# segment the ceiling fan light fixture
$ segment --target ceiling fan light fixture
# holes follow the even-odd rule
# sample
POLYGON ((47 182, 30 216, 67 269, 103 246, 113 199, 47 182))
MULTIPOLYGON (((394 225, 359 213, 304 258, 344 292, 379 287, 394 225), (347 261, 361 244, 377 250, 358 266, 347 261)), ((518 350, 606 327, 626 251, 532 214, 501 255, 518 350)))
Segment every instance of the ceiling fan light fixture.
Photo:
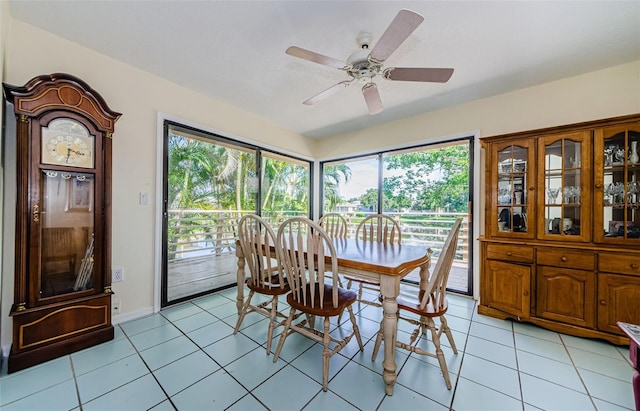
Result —
POLYGON ((383 107, 377 87, 372 79, 379 74, 387 80, 400 81, 435 82, 442 83, 447 82, 453 73, 453 68, 387 68, 383 70, 383 63, 425 19, 419 14, 410 10, 402 9, 396 16, 369 52, 369 47, 374 36, 367 32, 360 32, 356 40, 360 48, 348 57, 345 64, 339 60, 308 50, 295 46, 289 47, 286 53, 292 56, 345 71, 350 78, 329 88, 306 100, 303 104, 310 105, 327 97, 347 86, 355 79, 364 84, 362 91, 370 114, 376 114, 382 111, 383 107))

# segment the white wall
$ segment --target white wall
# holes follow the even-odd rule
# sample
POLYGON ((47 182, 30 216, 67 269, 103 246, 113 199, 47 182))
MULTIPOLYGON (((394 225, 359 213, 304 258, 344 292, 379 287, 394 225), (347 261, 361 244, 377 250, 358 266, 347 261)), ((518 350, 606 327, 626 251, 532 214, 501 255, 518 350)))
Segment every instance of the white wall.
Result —
MULTIPOLYGON (((65 72, 81 78, 102 95, 112 110, 124 113, 116 125, 113 147, 113 244, 112 265, 125 268, 125 282, 113 284, 113 288, 125 314, 135 315, 147 312, 153 307, 156 256, 154 252, 156 208, 154 204, 143 206, 138 204, 139 192, 148 192, 151 199, 156 198, 156 158, 160 132, 157 128, 158 113, 164 113, 207 128, 269 146, 286 148, 287 152, 296 153, 302 156, 324 159, 392 147, 402 144, 418 143, 450 136, 470 135, 485 136, 640 112, 640 62, 629 64, 425 114, 382 126, 318 141, 307 139, 263 119, 198 94, 16 20, 10 20, 8 38, 4 52, 5 69, 2 77, 4 82, 20 86, 36 75, 58 72, 65 72)), ((11 341, 11 326, 7 308, 13 300, 13 271, 6 271, 3 265, 2 280, 1 344, 5 348, 11 341)), ((8 24, 3 17, 2 29, 8 24)))
POLYGON ((479 130, 482 137, 581 122, 630 114, 640 113, 640 61, 634 62, 488 98, 483 99, 371 128, 320 140, 315 155, 321 158, 333 158, 350 154, 371 151, 370 147, 388 147, 391 140, 395 146, 403 144, 407 145, 428 141, 450 135, 457 135, 468 130, 479 130))
MULTIPOLYGON (((111 109, 123 114, 116 124, 113 140, 113 211, 112 265, 125 268, 125 282, 112 284, 117 299, 122 302, 122 313, 146 313, 153 307, 156 256, 154 250, 156 203, 144 206, 138 204, 139 192, 148 192, 152 200, 156 195, 156 155, 158 142, 157 117, 159 112, 169 113, 176 117, 230 135, 242 137, 264 145, 286 147, 288 151, 309 158, 315 150, 315 142, 254 115, 213 100, 110 58, 14 19, 10 23, 9 36, 4 53, 6 66, 2 82, 20 86, 37 75, 63 72, 78 76, 101 94, 111 109)), ((13 298, 13 268, 6 270, 3 266, 2 277, 3 302, 1 314, 0 344, 6 349, 11 341, 11 322, 8 314, 13 298)), ((13 209, 6 209, 5 213, 13 213, 13 209)), ((11 257, 4 261, 13 262, 11 257)))

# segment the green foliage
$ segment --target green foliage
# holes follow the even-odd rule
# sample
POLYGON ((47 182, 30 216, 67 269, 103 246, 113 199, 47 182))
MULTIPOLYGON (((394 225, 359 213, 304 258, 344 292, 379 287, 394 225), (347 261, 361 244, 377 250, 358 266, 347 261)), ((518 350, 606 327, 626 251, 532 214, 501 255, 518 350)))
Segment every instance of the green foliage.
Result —
POLYGON ((469 171, 469 147, 466 143, 422 151, 398 154, 386 157, 385 162, 387 170, 403 170, 402 175, 384 178, 383 187, 385 198, 390 199, 388 210, 394 210, 411 209, 415 211, 430 211, 443 210, 453 212, 462 212, 467 211, 468 203, 469 171))

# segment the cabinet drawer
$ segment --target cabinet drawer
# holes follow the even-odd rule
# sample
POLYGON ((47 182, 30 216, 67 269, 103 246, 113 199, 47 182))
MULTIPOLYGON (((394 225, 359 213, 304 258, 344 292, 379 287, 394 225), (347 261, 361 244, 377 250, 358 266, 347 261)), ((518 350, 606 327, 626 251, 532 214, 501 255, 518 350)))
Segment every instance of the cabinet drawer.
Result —
POLYGON ((487 259, 501 260, 511 262, 533 263, 534 251, 533 247, 523 246, 492 244, 488 244, 486 253, 487 259))
POLYGON ((537 249, 537 264, 540 265, 578 269, 594 271, 596 266, 595 261, 595 253, 586 251, 569 250, 553 248, 541 247, 537 249))
POLYGON ((598 272, 605 272, 623 274, 636 275, 640 276, 640 255, 633 255, 613 253, 600 253, 598 263, 598 272))

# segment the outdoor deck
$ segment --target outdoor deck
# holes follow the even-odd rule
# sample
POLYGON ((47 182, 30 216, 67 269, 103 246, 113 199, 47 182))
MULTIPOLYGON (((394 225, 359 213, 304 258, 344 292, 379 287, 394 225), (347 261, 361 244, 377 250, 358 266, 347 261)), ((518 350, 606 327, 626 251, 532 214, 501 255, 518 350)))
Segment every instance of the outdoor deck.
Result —
MULTIPOLYGON (((237 260, 234 253, 227 253, 219 255, 200 256, 172 261, 168 265, 168 300, 173 301, 196 294, 221 288, 236 283, 237 260)), ((455 262, 448 281, 448 288, 465 293, 467 292, 467 265, 455 262)), ((419 281, 419 273, 417 269, 405 278, 411 281, 419 281)), ((435 266, 436 261, 432 261, 432 270, 435 266)))

